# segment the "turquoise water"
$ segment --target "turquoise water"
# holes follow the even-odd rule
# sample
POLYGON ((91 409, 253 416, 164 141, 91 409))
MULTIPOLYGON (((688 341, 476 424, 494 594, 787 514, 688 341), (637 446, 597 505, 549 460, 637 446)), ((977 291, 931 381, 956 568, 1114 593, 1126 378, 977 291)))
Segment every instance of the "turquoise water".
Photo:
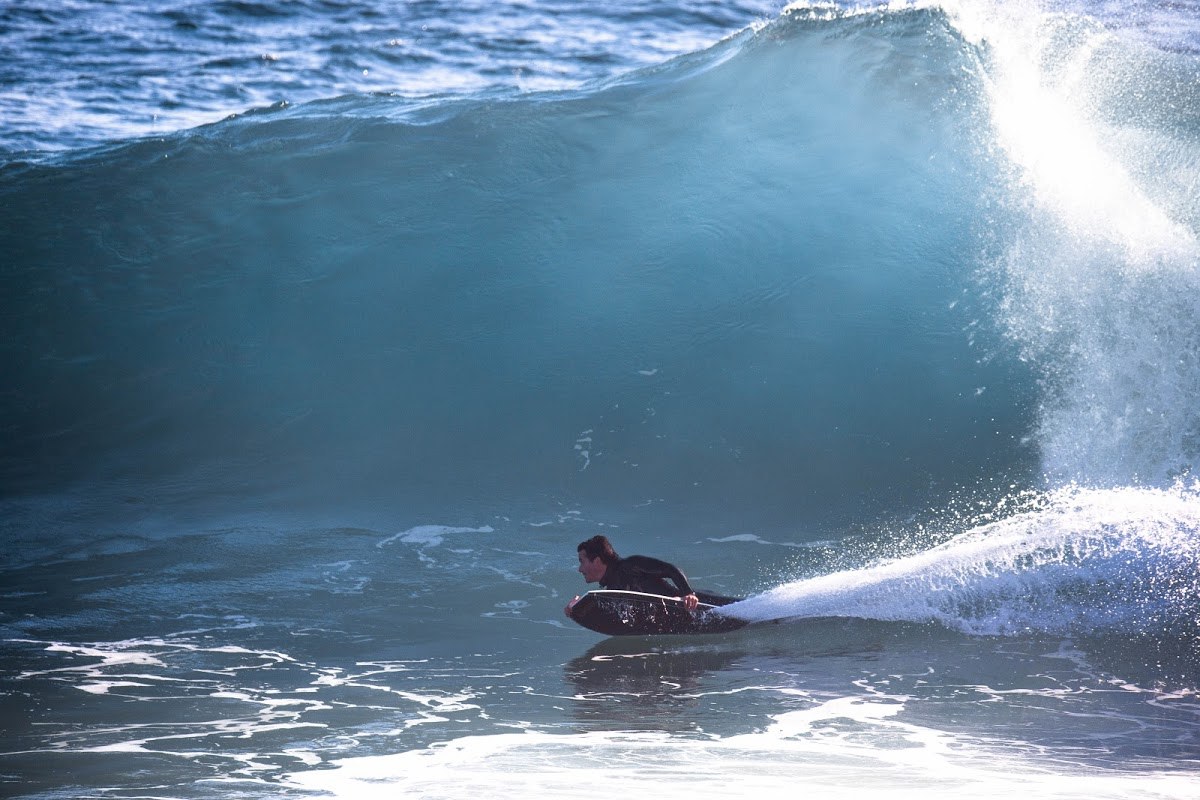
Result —
MULTIPOLYGON (((571 5, 405 6, 403 13, 337 3, 141 5, 70 54, 70 20, 51 11, 13 10, 0 41, 48 57, 43 97, 17 58, 6 69, 23 114, 3 125, 0 521, 6 538, 0 611, 0 786, 13 797, 558 796, 598 780, 615 789, 780 793, 800 782, 820 796, 1193 797, 1196 791, 1200 496, 1191 474, 1198 452, 1197 65, 1190 7, 962 3, 861 8, 626 4, 599 11, 571 5), (565 601, 582 590, 573 547, 592 534, 679 564, 697 586, 749 598, 727 610, 758 624, 717 637, 603 640, 561 616, 565 601), (156 80, 117 81, 131 66, 177 77, 175 110, 161 109, 156 80), (59 92, 105 113, 40 114, 59 92), (92 83, 79 77, 97 52, 114 53, 92 83), (218 50, 277 54, 218 63, 218 50)), ((81 2, 80 20, 114 12, 81 2)))

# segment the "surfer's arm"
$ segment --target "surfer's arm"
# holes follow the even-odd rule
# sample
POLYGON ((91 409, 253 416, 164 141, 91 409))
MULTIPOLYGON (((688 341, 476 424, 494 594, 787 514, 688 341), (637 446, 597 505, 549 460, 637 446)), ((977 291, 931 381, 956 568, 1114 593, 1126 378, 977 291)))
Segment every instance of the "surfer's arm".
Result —
POLYGON ((624 560, 632 567, 647 576, 670 580, 675 586, 687 610, 694 610, 698 605, 699 601, 684 574, 674 565, 662 560, 645 556, 632 556, 624 560))

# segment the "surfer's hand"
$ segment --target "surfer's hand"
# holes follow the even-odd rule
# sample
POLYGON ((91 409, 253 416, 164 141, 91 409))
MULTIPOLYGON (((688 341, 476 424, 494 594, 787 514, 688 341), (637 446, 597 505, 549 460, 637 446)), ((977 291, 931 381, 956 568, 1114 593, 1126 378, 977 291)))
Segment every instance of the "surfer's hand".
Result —
POLYGON ((690 611, 694 611, 698 607, 699 601, 697 596, 694 594, 689 594, 682 598, 685 608, 690 611))
POLYGON ((571 617, 571 613, 573 608, 580 599, 580 598, 577 594, 566 606, 564 609, 565 616, 571 617))

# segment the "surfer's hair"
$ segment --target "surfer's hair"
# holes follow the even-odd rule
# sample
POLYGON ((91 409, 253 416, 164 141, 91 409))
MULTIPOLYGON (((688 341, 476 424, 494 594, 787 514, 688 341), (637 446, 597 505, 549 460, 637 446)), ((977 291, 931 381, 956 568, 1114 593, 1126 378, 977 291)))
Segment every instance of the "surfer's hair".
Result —
POLYGON ((588 559, 601 558, 606 565, 616 562, 620 558, 609 541, 604 535, 597 535, 580 543, 577 550, 584 552, 588 559))

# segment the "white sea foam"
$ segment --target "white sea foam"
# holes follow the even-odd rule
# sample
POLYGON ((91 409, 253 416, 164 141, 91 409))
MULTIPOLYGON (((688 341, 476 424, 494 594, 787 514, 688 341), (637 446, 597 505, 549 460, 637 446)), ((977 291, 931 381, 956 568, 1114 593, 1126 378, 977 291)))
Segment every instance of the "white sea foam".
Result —
POLYGON ((1200 498, 1193 487, 1170 490, 1109 490, 1065 489, 1048 495, 1043 506, 977 527, 925 552, 864 568, 795 581, 720 610, 749 621, 793 617, 843 616, 899 621, 934 622, 975 634, 1008 634, 1030 632, 1138 631, 1153 626, 1169 628, 1190 616, 1192 599, 1200 587, 1200 498))
POLYGON ((480 533, 493 533, 495 529, 490 526, 484 526, 475 528, 438 525, 422 525, 397 533, 377 543, 377 547, 382 548, 398 541, 423 547, 435 547, 441 545, 447 536, 459 534, 480 533))
POLYGON ((776 542, 765 539, 755 534, 737 534, 718 538, 709 538, 708 541, 716 543, 749 543, 772 546, 779 546, 805 549, 835 545, 834 541, 826 540, 796 543, 792 542, 776 542))
POLYGON ((801 785, 806 795, 827 798, 855 798, 880 795, 903 798, 1010 798, 1016 796, 1102 800, 1110 798, 1187 797, 1198 785, 1191 774, 1140 773, 1135 775, 1072 773, 1040 757, 1036 749, 1005 748, 971 736, 935 730, 901 719, 907 698, 881 696, 873 698, 836 698, 807 709, 777 715, 764 730, 722 738, 661 733, 599 732, 564 735, 536 732, 465 737, 404 753, 339 760, 333 768, 291 773, 285 781, 292 787, 338 798, 363 799, 406 796, 434 799, 485 796, 492 798, 525 798, 532 792, 552 797, 575 795, 585 786, 603 785, 606 793, 635 795, 661 791, 664 785, 683 795, 735 797, 790 796, 801 785))
POLYGON ((138 688, 143 688, 152 685, 148 683, 123 680, 114 680, 112 681, 103 681, 87 682, 79 684, 78 688, 83 691, 95 694, 107 694, 110 690, 123 687, 138 688))

